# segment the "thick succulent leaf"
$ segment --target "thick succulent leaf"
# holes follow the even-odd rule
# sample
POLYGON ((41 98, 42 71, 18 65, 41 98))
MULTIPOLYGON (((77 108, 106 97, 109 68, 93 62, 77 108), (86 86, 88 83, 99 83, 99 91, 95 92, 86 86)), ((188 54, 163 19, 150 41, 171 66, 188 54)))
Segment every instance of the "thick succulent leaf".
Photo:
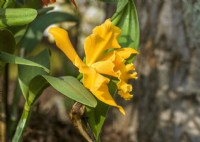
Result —
POLYGON ((31 22, 36 18, 37 14, 37 10, 29 8, 8 8, 4 9, 0 8, 0 28, 2 28, 12 26, 18 26, 27 24, 31 22))
POLYGON ((30 24, 28 30, 21 43, 21 47, 26 49, 27 52, 31 52, 37 45, 40 41, 42 39, 44 30, 50 25, 55 23, 67 21, 73 22, 77 22, 78 21, 76 17, 67 13, 59 12, 51 12, 44 15, 40 16, 30 24))
POLYGON ((121 34, 119 38, 119 43, 120 43, 122 47, 131 47, 137 50, 138 50, 139 40, 139 24, 138 20, 137 11, 134 3, 133 0, 125 0, 123 1, 119 1, 116 12, 113 16, 112 18, 112 22, 121 29, 121 34))

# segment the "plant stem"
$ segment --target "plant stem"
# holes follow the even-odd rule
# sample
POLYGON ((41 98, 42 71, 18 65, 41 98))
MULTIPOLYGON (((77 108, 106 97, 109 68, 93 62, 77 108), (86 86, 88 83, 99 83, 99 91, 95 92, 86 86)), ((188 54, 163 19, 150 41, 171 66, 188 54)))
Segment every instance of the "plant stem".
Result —
POLYGON ((26 103, 25 103, 22 115, 18 124, 17 128, 15 132, 15 134, 13 138, 12 142, 21 142, 22 140, 23 133, 27 125, 30 118, 31 111, 31 107, 26 103))
POLYGON ((7 134, 8 132, 8 137, 9 137, 11 138, 13 133, 15 129, 17 124, 18 112, 18 107, 21 94, 20 85, 19 87, 19 83, 17 80, 16 84, 14 94, 11 108, 10 113, 11 111, 9 119, 9 124, 7 134))
POLYGON ((7 96, 8 92, 8 78, 9 80, 8 73, 8 64, 5 64, 4 68, 1 70, 0 74, 2 78, 1 81, 2 79, 2 87, 0 91, 0 131, 1 129, 0 134, 0 140, 1 142, 5 142, 7 139, 7 135, 6 131, 7 133, 8 119, 8 104, 7 100, 8 94, 7 96))
POLYGON ((6 140, 5 135, 6 137, 6 118, 4 117, 6 117, 4 104, 3 99, 3 92, 1 87, 0 89, 0 140, 1 142, 5 142, 6 140))
MULTIPOLYGON (((10 113, 8 130, 7 129, 8 137, 11 138, 13 134, 13 133, 16 128, 18 118, 19 100, 20 102, 21 91, 20 86, 18 81, 16 81, 15 86, 14 94, 11 105, 10 113)), ((21 48, 19 54, 20 57, 24 58, 25 54, 25 49, 23 48, 21 48)))
POLYGON ((7 63, 5 66, 4 78, 3 83, 3 98, 5 109, 6 118, 5 116, 6 122, 6 131, 8 127, 8 126, 9 111, 8 110, 8 89, 9 75, 9 66, 7 63))
POLYGON ((96 141, 93 136, 93 134, 91 138, 91 134, 89 134, 87 127, 84 122, 86 120, 83 120, 83 116, 85 111, 85 106, 83 104, 76 102, 72 107, 71 112, 70 110, 70 114, 69 114, 73 124, 79 131, 82 136, 89 142, 96 142, 96 141))

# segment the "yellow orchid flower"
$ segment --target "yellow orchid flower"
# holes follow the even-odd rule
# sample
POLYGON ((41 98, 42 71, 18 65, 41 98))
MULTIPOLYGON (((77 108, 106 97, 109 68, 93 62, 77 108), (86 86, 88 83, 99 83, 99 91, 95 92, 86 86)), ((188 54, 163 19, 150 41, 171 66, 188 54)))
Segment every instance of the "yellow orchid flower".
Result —
POLYGON ((92 34, 86 38, 84 45, 85 54, 86 58, 85 64, 80 58, 74 49, 69 39, 68 34, 65 30, 57 27, 50 28, 49 33, 52 34, 56 42, 56 44, 61 50, 71 61, 78 69, 79 67, 79 72, 83 74, 83 80, 82 78, 83 85, 87 88, 101 101, 107 104, 118 108, 121 113, 125 114, 124 109, 119 105, 117 105, 112 96, 109 92, 108 85, 110 79, 104 75, 115 77, 119 80, 117 84, 118 90, 119 95, 126 100, 132 99, 132 95, 130 93, 132 90, 132 85, 128 84, 128 80, 133 78, 136 79, 138 74, 134 71, 135 69, 133 64, 126 64, 126 60, 133 54, 138 54, 138 52, 131 48, 121 48, 118 42, 118 38, 120 34, 120 29, 112 24, 109 18, 102 25, 98 26, 94 29, 92 34))

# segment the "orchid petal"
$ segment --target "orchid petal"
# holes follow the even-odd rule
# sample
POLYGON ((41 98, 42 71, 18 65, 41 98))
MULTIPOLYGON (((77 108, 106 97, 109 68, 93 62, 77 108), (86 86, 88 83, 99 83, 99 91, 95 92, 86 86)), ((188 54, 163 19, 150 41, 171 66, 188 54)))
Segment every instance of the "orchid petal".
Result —
POLYGON ((92 68, 88 68, 90 67, 86 68, 82 68, 83 76, 83 82, 84 86, 90 90, 99 100, 107 104, 118 108, 121 113, 125 115, 125 111, 124 110, 121 106, 117 105, 113 98, 109 92, 107 84, 108 84, 109 80, 109 79, 103 76, 98 73, 92 68))
POLYGON ((138 51, 134 50, 136 49, 130 48, 121 48, 117 50, 116 49, 117 54, 124 59, 125 59, 129 58, 132 54, 136 54, 134 55, 138 54, 138 51))
POLYGON ((107 53, 103 56, 102 56, 100 60, 109 60, 110 58, 114 58, 112 57, 114 53, 117 53, 121 58, 125 59, 129 58, 132 54, 138 54, 138 53, 135 49, 129 48, 121 48, 107 53))
POLYGON ((104 61, 100 61, 93 64, 92 65, 93 68, 98 72, 105 75, 109 75, 112 76, 117 77, 117 74, 114 72, 114 68, 115 66, 111 60, 106 60, 104 61))
POLYGON ((120 34, 120 29, 113 25, 112 26, 112 22, 110 20, 106 20, 102 25, 98 26, 93 30, 93 34, 86 38, 84 45, 86 58, 86 64, 90 66, 92 64, 97 61, 98 58, 102 55, 105 50, 113 48, 120 48, 120 46, 117 40, 120 34))
POLYGON ((125 59, 123 58, 126 58, 132 54, 126 53, 128 54, 121 53, 125 51, 126 50, 122 50, 120 51, 116 50, 107 54, 110 54, 105 56, 107 57, 104 58, 105 61, 112 61, 112 62, 114 65, 113 72, 114 72, 112 76, 115 74, 117 74, 117 77, 119 81, 117 84, 119 95, 126 100, 128 100, 132 98, 132 95, 130 93, 132 90, 132 86, 129 84, 128 83, 129 80, 133 78, 135 79, 137 78, 137 74, 138 73, 134 72, 135 68, 133 64, 129 64, 125 65, 125 59))
POLYGON ((49 32, 52 34, 56 42, 56 44, 61 50, 72 62, 75 66, 79 68, 79 72, 83 74, 83 80, 82 78, 83 85, 91 91, 96 98, 105 103, 112 106, 117 107, 122 114, 126 114, 123 108, 115 102, 112 96, 109 92, 108 84, 111 80, 106 76, 102 75, 106 75, 118 78, 118 83, 116 84, 118 89, 118 94, 127 101, 133 97, 130 92, 132 91, 132 85, 127 83, 131 78, 137 79, 137 74, 135 71, 135 66, 131 63, 127 64, 126 60, 132 55, 138 54, 138 52, 131 48, 121 48, 118 42, 118 38, 120 34, 120 29, 112 24, 112 23, 108 18, 102 25, 98 26, 94 29, 92 34, 86 38, 84 45, 85 52, 86 58, 86 64, 82 61, 74 49, 69 39, 68 33, 64 30, 60 28, 50 28, 49 32), (108 53, 105 52, 108 51, 108 53))
POLYGON ((68 57, 75 66, 79 67, 84 65, 84 64, 76 52, 72 45, 68 35, 68 32, 63 29, 55 27, 53 27, 49 29, 49 33, 53 36, 56 42, 57 47, 68 57))
POLYGON ((133 98, 133 95, 128 92, 126 92, 119 90, 118 93, 120 96, 126 100, 129 100, 133 98))

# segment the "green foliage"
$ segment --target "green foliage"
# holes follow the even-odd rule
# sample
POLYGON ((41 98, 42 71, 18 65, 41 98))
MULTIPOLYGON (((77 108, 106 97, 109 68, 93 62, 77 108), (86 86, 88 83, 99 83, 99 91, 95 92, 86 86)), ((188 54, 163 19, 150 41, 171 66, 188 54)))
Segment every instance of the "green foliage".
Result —
MULTIPOLYGON (((122 1, 118 1, 116 13, 114 14, 112 18, 112 22, 121 29, 121 34, 119 38, 119 43, 124 47, 131 47, 137 50, 138 49, 139 37, 139 26, 137 14, 135 6, 133 0, 120 0, 122 1)), ((93 109, 88 107, 87 110, 86 115, 89 119, 88 121, 91 128, 96 139, 96 140, 100 141, 100 137, 99 136, 102 129, 102 127, 106 118, 107 112, 109 108, 109 106, 99 101, 98 102, 97 107, 93 109)), ((111 94, 115 94, 117 87, 115 86, 116 82, 115 84, 112 80, 109 85, 110 92, 111 94)), ((130 59, 132 63, 133 59, 133 57, 130 59)))
POLYGON ((1 42, 0 47, 0 51, 3 51, 9 53, 13 53, 15 49, 15 39, 13 35, 9 30, 5 29, 0 29, 0 44, 1 42))
POLYGON ((42 15, 35 20, 30 24, 26 34, 25 35, 23 41, 22 39, 21 47, 26 49, 27 52, 31 52, 37 45, 40 41, 42 39, 44 30, 50 25, 55 23, 67 21, 72 22, 77 22, 78 20, 77 18, 70 14, 61 12, 52 12, 44 15, 42 15))
POLYGON ((0 12, 0 28, 2 28, 12 26, 16 26, 23 25, 27 24, 31 22, 36 18, 37 14, 37 10, 29 8, 10 8, 2 9, 1 7, 0 12))
MULTIPOLYGON (((3 51, 9 53, 13 53, 15 49, 15 40, 13 35, 9 30, 5 29, 0 29, 0 51, 3 51)), ((0 76, 3 71, 6 63, 0 61, 0 76)))
POLYGON ((1 0, 0 3, 0 8, 8 8, 11 7, 9 8, 14 7, 15 3, 15 0, 1 0))
MULTIPOLYGON (((54 12, 46 13, 54 8, 51 7, 47 8, 42 8, 42 4, 41 1, 30 0, 26 1, 2 0, 0 2, 0 66, 3 71, 4 69, 4 65, 8 63, 11 64, 18 64, 18 77, 19 85, 22 91, 22 93, 26 101, 23 113, 17 127, 13 140, 14 142, 18 142, 22 140, 22 134, 25 129, 29 119, 32 107, 37 99, 42 93, 46 87, 51 86, 68 97, 83 104, 94 108, 97 104, 97 102, 93 95, 74 77, 67 76, 60 78, 56 77, 52 77, 49 73, 50 63, 50 55, 48 49, 44 49, 43 51, 38 54, 28 58, 25 58, 27 54, 31 53, 37 46, 43 37, 43 33, 46 28, 52 24, 66 21, 78 23, 78 18, 70 14, 62 12, 54 12), (20 50, 20 54, 23 49, 26 51, 19 57, 16 51, 20 50), (17 55, 12 55, 15 53, 17 55)), ((18 103, 19 100, 14 100, 13 103, 18 103)), ((13 132, 8 132, 10 136, 13 132)), ((12 106, 17 106, 16 104, 12 106)), ((14 126, 12 123, 12 127, 14 126)))
POLYGON ((37 97, 37 95, 30 103, 29 96, 29 85, 33 78, 34 78, 39 75, 43 75, 49 73, 44 70, 42 69, 47 69, 50 68, 49 55, 49 54, 48 50, 45 50, 39 54, 38 55, 33 57, 31 60, 35 62, 44 68, 40 68, 33 66, 29 66, 19 65, 18 73, 20 86, 23 94, 25 98, 28 103, 29 104, 33 104, 33 103, 37 97))
MULTIPOLYGON (((107 112, 109 108, 109 106, 100 101, 98 101, 97 106, 94 108, 87 107, 86 115, 89 119, 88 118, 88 123, 89 123, 93 133, 97 141, 100 141, 100 135, 102 128, 103 125, 106 118, 107 112)), ((117 86, 116 85, 112 79, 109 84, 109 90, 111 94, 115 94, 117 86)))
POLYGON ((69 98, 73 99, 75 101, 79 102, 83 104, 91 107, 95 107, 97 105, 97 101, 96 100, 92 94, 75 78, 71 76, 66 76, 59 78, 57 78, 49 76, 42 76, 50 85, 61 93, 69 98))
POLYGON ((137 11, 134 3, 133 0, 122 0, 118 2, 117 9, 115 13, 112 18, 111 17, 113 23, 121 29, 121 34, 119 38, 119 43, 120 43, 122 47, 131 47, 137 50, 138 50, 139 42, 139 24, 138 20, 137 11))
MULTIPOLYGON (((78 18, 68 13, 60 12, 48 12, 53 8, 43 8, 40 0, 37 1, 33 0, 20 1, 8 0, 0 0, 0 67, 4 69, 4 64, 18 64, 18 82, 26 102, 24 108, 22 115, 17 127, 13 140, 13 142, 18 142, 22 140, 22 135, 28 122, 34 103, 42 93, 46 87, 51 86, 65 96, 86 106, 86 115, 88 118, 88 122, 97 141, 100 141, 100 133, 106 117, 109 106, 95 99, 92 93, 82 85, 78 79, 71 76, 53 77, 50 73, 50 54, 48 49, 45 49, 37 54, 28 58, 27 57, 37 46, 43 37, 43 33, 46 28, 52 24, 66 21, 78 23, 78 18), (24 48, 25 50, 24 54, 20 57, 17 55, 18 51, 22 51, 24 48)), ((119 43, 124 47, 131 47, 137 50, 139 41, 139 27, 136 9, 133 0, 102 0, 100 1, 117 3, 117 9, 112 18, 112 22, 122 30, 121 34, 119 38, 119 43)), ((116 84, 112 80, 109 85, 110 94, 115 94, 116 88, 116 84)))
POLYGON ((0 51, 0 58, 1 62, 16 64, 25 65, 37 67, 44 69, 46 72, 49 72, 49 69, 39 64, 34 62, 20 57, 10 54, 3 52, 0 51))
POLYGON ((97 103, 97 102, 93 95, 75 78, 71 76, 65 76, 60 78, 54 77, 47 75, 38 75, 31 80, 28 87, 27 100, 27 104, 30 106, 32 106, 35 101, 41 94, 46 87, 51 86, 59 92, 71 99, 75 101, 79 102, 87 106, 92 107, 96 107, 97 103))
POLYGON ((24 1, 24 5, 26 5, 26 7, 37 9, 43 8, 42 7, 42 0, 24 0, 23 3, 24 1))

